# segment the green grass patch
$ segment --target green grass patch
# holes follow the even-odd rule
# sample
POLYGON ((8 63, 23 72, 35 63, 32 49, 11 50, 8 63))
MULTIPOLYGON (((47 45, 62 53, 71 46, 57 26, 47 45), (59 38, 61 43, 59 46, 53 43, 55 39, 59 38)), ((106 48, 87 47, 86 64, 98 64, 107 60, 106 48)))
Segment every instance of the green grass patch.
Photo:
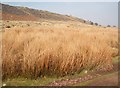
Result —
POLYGON ((5 86, 43 86, 49 84, 49 83, 57 80, 61 80, 59 78, 55 77, 45 77, 39 78, 35 80, 25 78, 20 77, 12 79, 8 79, 2 82, 5 84, 7 85, 5 86))
POLYGON ((116 58, 115 56, 112 60, 114 64, 120 62, 119 58, 120 58, 118 55, 116 58))
POLYGON ((62 77, 50 76, 52 77, 42 77, 35 80, 34 79, 30 79, 21 77, 16 78, 12 78, 5 80, 3 80, 3 84, 6 84, 6 86, 46 86, 52 82, 57 81, 69 79, 73 79, 83 75, 86 73, 83 73, 87 70, 83 70, 82 72, 74 74, 75 75, 69 75, 62 77))

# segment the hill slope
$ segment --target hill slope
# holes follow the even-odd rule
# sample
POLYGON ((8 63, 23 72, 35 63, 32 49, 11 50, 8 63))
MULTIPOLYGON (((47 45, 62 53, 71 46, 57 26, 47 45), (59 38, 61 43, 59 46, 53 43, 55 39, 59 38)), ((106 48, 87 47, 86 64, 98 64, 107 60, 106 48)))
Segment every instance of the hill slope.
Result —
POLYGON ((32 21, 38 21, 42 19, 51 20, 66 21, 76 21, 85 22, 83 21, 85 20, 81 19, 74 17, 66 15, 63 15, 59 14, 46 11, 41 10, 33 9, 26 7, 21 7, 13 6, 2 4, 1 3, 2 7, 2 16, 3 20, 17 20, 32 21))

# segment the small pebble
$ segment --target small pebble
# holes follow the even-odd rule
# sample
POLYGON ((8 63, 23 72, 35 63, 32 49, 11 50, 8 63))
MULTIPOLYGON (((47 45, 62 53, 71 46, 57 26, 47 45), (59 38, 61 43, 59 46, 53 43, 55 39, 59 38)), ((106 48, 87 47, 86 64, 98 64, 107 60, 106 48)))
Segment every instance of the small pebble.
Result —
POLYGON ((6 86, 6 84, 3 84, 3 86, 6 86))
POLYGON ((89 72, 87 70, 83 73, 87 74, 89 72))

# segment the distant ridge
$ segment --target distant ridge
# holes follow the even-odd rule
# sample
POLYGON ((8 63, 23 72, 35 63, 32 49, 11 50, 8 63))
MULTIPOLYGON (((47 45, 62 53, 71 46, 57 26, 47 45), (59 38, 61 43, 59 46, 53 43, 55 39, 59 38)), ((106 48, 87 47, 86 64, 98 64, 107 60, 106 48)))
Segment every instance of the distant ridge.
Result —
POLYGON ((0 4, 1 5, 2 5, 2 19, 5 20, 10 20, 25 21, 38 21, 42 19, 48 20, 52 20, 65 21, 76 21, 85 22, 85 20, 75 17, 71 16, 65 15, 54 13, 47 11, 39 10, 26 7, 11 6, 10 5, 2 4, 0 4))

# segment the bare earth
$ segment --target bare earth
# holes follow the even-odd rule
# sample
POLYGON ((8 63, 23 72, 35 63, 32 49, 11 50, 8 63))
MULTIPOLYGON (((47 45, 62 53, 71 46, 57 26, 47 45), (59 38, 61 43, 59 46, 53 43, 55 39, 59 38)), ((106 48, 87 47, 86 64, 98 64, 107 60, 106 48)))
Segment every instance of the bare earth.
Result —
POLYGON ((75 79, 69 79, 61 81, 54 82, 49 85, 50 86, 60 86, 75 85, 76 87, 76 84, 79 84, 80 87, 82 83, 89 82, 84 85, 85 86, 118 86, 118 71, 117 73, 118 69, 118 64, 114 64, 114 66, 113 70, 112 70, 108 72, 104 71, 106 72, 100 71, 102 72, 97 71, 99 72, 92 72, 82 76, 75 79))

